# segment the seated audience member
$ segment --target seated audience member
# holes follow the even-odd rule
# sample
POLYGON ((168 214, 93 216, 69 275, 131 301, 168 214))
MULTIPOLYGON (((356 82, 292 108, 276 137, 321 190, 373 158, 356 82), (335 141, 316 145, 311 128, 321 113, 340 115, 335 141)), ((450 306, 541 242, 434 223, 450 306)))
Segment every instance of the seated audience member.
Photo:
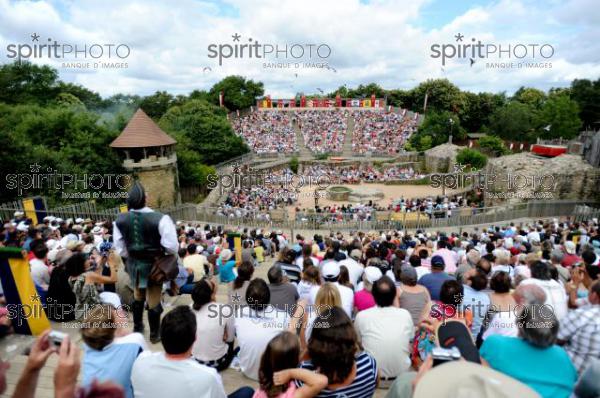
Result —
POLYGON ((261 358, 259 373, 259 379, 260 389, 255 393, 253 398, 308 398, 316 396, 321 390, 327 386, 327 378, 323 375, 304 369, 298 368, 300 355, 300 346, 298 337, 293 333, 285 331, 274 337, 268 344, 261 358), (302 383, 302 387, 297 388, 294 379, 302 383))
POLYGON ((577 380, 577 372, 565 350, 555 344, 559 325, 555 315, 543 306, 537 305, 531 305, 523 308, 519 313, 518 337, 510 337, 498 335, 489 336, 484 342, 480 350, 481 356, 492 368, 516 379, 529 386, 545 398, 558 397, 569 397, 577 380))
POLYGON ((477 344, 479 347, 488 336, 496 334, 513 337, 518 336, 517 319, 518 310, 524 306, 531 305, 544 305, 546 298, 545 292, 539 287, 533 284, 525 285, 519 284, 512 294, 513 303, 503 309, 500 305, 499 310, 492 303, 482 324, 479 336, 477 336, 477 344))
POLYGON ((216 304, 217 284, 208 278, 204 278, 196 283, 191 295, 193 301, 192 308, 195 314, 197 327, 196 338, 192 350, 192 357, 202 364, 214 368, 219 372, 228 368, 234 356, 233 344, 235 336, 233 318, 229 317, 225 319, 221 317, 214 316, 214 312, 225 313, 219 309, 223 304, 216 304))
POLYGON ((304 300, 310 305, 314 305, 314 300, 320 287, 321 279, 318 267, 313 265, 305 266, 302 275, 301 280, 298 284, 297 287, 299 298, 299 300, 304 300))
MULTIPOLYGON (((316 318, 315 325, 324 325, 328 327, 314 327, 308 343, 308 360, 301 363, 301 368, 316 372, 327 377, 328 381, 327 387, 320 392, 316 397, 335 397, 358 398, 371 397, 374 393, 377 383, 378 371, 375 359, 368 353, 360 350, 360 345, 350 317, 340 307, 334 307, 327 313, 323 313, 316 318)), ((295 381, 299 388, 305 384, 301 381, 295 381)))
POLYGON ((187 246, 187 255, 183 259, 183 265, 186 269, 189 275, 193 276, 192 283, 198 282, 205 274, 205 268, 208 264, 207 258, 203 255, 199 253, 198 249, 202 250, 202 247, 192 243, 187 246))
POLYGON ((237 275, 235 279, 228 288, 228 298, 229 304, 235 304, 239 305, 246 304, 246 291, 252 277, 254 273, 254 265, 250 262, 244 261, 238 268, 237 275))
POLYGON ((456 273, 458 256, 456 252, 453 251, 448 248, 449 244, 446 240, 440 239, 437 243, 437 250, 432 253, 432 264, 434 257, 438 256, 442 257, 445 267, 446 272, 452 274, 456 273))
POLYGON ((46 263, 46 259, 48 252, 48 248, 42 239, 32 240, 30 247, 34 257, 29 261, 30 273, 38 293, 41 297, 41 301, 45 302, 46 297, 50 282, 50 269, 46 263))
POLYGON ((410 353, 410 343, 414 333, 414 325, 410 314, 407 310, 393 306, 396 296, 396 286, 392 280, 385 276, 374 282, 371 290, 377 306, 372 308, 366 309, 357 314, 354 324, 362 345, 366 352, 370 353, 376 360, 379 371, 380 381, 385 385, 389 385, 398 376, 402 373, 408 371, 411 362, 409 357, 410 353))
POLYGON ((578 371, 581 375, 585 370, 586 366, 590 363, 593 358, 600 358, 600 337, 598 333, 600 330, 600 281, 596 280, 591 286, 589 290, 588 299, 589 304, 573 310, 566 315, 561 321, 558 333, 558 344, 563 345, 578 371))
POLYGON ((88 388, 94 380, 101 382, 110 381, 120 386, 124 389, 127 398, 133 398, 133 389, 131 383, 131 373, 133 365, 140 353, 147 347, 143 335, 139 333, 133 333, 120 337, 115 337, 118 323, 126 322, 127 318, 120 315, 114 307, 106 304, 98 305, 91 310, 84 319, 81 329, 81 333, 84 344, 83 371, 81 385, 88 388))
POLYGON ((530 398, 540 398, 539 394, 529 387, 513 378, 486 366, 464 360, 452 361, 434 367, 431 356, 421 367, 418 373, 412 372, 399 377, 392 386, 385 398, 449 398, 464 397, 491 398, 509 397, 530 398))
POLYGON ((473 323, 471 329, 472 336, 478 336, 483 321, 491 303, 489 295, 484 292, 487 286, 487 277, 480 270, 472 269, 463 274, 463 283, 464 295, 462 305, 463 309, 469 309, 473 315, 473 323))
POLYGON ((338 288, 342 303, 342 307, 348 316, 348 317, 352 317, 352 311, 354 304, 354 292, 349 288, 338 283, 340 271, 340 267, 338 262, 332 259, 324 264, 321 269, 323 280, 331 283, 338 288))
POLYGON ((299 296, 296 286, 288 281, 287 277, 285 277, 280 265, 274 265, 269 270, 267 275, 269 280, 270 304, 279 310, 286 311, 291 315, 294 310, 294 306, 298 300, 299 296))
POLYGON ((354 295, 354 305, 357 313, 375 306, 376 304, 372 292, 371 292, 373 284, 383 276, 382 272, 378 267, 369 266, 365 268, 363 275, 363 280, 362 289, 357 291, 354 295))
POLYGON ((258 380, 258 373, 260 358, 268 343, 273 337, 283 330, 288 329, 289 318, 284 311, 278 311, 270 305, 270 291, 268 286, 264 280, 258 278, 252 280, 249 285, 246 294, 246 300, 249 306, 234 320, 237 339, 240 348, 239 355, 239 360, 242 373, 251 379, 258 380))
POLYGON ((109 256, 108 262, 111 268, 111 276, 105 276, 101 275, 101 270, 95 269, 88 258, 83 253, 75 253, 69 257, 65 264, 68 275, 71 288, 76 298, 75 313, 76 319, 81 320, 88 310, 89 312, 90 307, 101 303, 102 301, 99 293, 96 284, 116 283, 117 277, 115 253, 109 256))
POLYGON ((341 307, 341 299, 338 288, 333 283, 324 283, 317 292, 314 305, 307 311, 302 311, 302 325, 305 325, 300 329, 301 343, 304 349, 304 343, 309 340, 314 322, 319 314, 326 313, 333 307, 341 307))
POLYGON ((430 273, 430 269, 423 266, 421 258, 417 255, 412 254, 409 258, 409 264, 415 269, 417 276, 417 280, 421 278, 423 276, 430 273))
POLYGON ((552 278, 550 265, 542 261, 537 261, 530 265, 531 271, 531 278, 523 280, 520 284, 534 284, 542 288, 546 294, 546 304, 552 308, 559 322, 567 314, 568 308, 568 298, 564 288, 560 284, 560 283, 552 278))
POLYGON ((235 266, 235 261, 232 251, 228 249, 221 250, 221 252, 217 260, 217 264, 219 271, 219 275, 221 283, 228 283, 233 281, 236 277, 234 270, 235 266))
POLYGON ((414 267, 406 265, 396 269, 396 278, 401 284, 397 292, 399 307, 405 309, 410 313, 414 326, 418 325, 427 308, 429 308, 430 298, 428 290, 423 286, 417 284, 418 274, 414 267))
POLYGON ((308 260, 312 263, 313 266, 318 267, 319 263, 319 259, 313 256, 312 253, 312 245, 305 243, 302 248, 302 254, 296 258, 294 263, 302 270, 304 269, 304 263, 307 259, 308 260))
POLYGON ((439 300, 441 287, 444 282, 448 280, 454 279, 444 271, 445 266, 444 259, 440 256, 436 255, 431 258, 431 273, 422 276, 417 283, 427 288, 428 291, 432 300, 439 300))
POLYGON ((300 281, 302 267, 295 263, 296 255, 294 250, 286 246, 280 253, 279 260, 273 264, 275 266, 279 266, 285 274, 290 282, 296 284, 300 281))
MULTIPOLYGON (((178 306, 169 312, 163 317, 160 330, 162 344, 166 352, 144 353, 135 361, 132 372, 131 380, 136 398, 151 397, 192 397, 221 398, 226 396, 221 378, 217 371, 194 360, 191 356, 193 344, 196 338, 197 328, 195 315, 188 306, 178 306)), ((252 388, 244 387, 232 394, 228 397, 251 397, 253 393, 252 388)))
POLYGON ((361 279, 362 275, 364 271, 364 267, 357 261, 362 257, 362 252, 358 249, 353 249, 350 254, 347 258, 339 262, 340 266, 345 266, 348 270, 349 275, 349 279, 355 289, 358 287, 358 283, 361 279))
POLYGON ((354 291, 354 285, 351 283, 350 278, 349 272, 347 267, 343 265, 340 265, 340 273, 338 281, 339 284, 347 287, 354 291))

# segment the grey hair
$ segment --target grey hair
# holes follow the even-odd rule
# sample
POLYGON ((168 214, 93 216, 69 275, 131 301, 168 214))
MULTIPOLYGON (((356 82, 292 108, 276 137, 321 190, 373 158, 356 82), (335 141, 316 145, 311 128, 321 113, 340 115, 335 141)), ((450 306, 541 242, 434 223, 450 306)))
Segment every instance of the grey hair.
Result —
POLYGON ((564 253, 560 250, 554 249, 556 250, 552 250, 551 255, 551 261, 555 263, 561 263, 564 257, 564 253))
POLYGON ((540 287, 536 285, 532 284, 520 284, 515 290, 513 294, 516 302, 522 305, 541 305, 545 303, 547 297, 545 291, 540 287))
POLYGON ((551 306, 544 304, 540 305, 534 304, 532 305, 526 305, 519 313, 517 320, 518 333, 519 337, 536 347, 542 348, 546 348, 554 345, 557 339, 559 324, 555 314, 552 310, 551 306))

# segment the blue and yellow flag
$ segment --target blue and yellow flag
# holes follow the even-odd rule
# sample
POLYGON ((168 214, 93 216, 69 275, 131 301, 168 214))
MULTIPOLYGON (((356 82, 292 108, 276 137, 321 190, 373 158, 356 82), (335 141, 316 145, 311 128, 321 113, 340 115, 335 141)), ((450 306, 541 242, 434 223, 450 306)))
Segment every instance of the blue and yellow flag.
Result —
POLYGON ((43 307, 42 300, 37 291, 30 274, 29 264, 23 252, 20 248, 7 247, 0 247, 0 278, 7 303, 8 315, 12 322, 13 327, 16 333, 37 335, 51 327, 43 307))

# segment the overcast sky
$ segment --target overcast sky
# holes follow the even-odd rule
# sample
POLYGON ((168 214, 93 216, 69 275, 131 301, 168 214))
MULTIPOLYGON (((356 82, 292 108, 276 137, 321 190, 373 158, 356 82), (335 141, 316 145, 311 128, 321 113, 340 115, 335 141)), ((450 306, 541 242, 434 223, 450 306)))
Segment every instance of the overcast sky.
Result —
POLYGON ((486 1, 408 0, 236 0, 214 1, 179 0, 175 1, 127 0, 18 1, 0 0, 0 63, 8 63, 9 45, 36 44, 30 35, 39 34, 38 43, 46 43, 48 38, 68 45, 125 44, 132 52, 125 60, 112 59, 127 63, 127 68, 89 69, 63 67, 60 60, 41 57, 31 62, 56 66, 63 80, 79 83, 106 96, 121 92, 144 95, 160 90, 182 95, 196 89, 206 89, 227 75, 238 74, 264 82, 266 93, 275 97, 289 97, 297 92, 316 93, 318 88, 327 92, 345 84, 349 87, 375 82, 386 88, 411 88, 425 79, 446 77, 463 89, 473 91, 512 92, 522 85, 545 89, 569 85, 574 78, 600 78, 600 14, 596 0, 536 1, 514 0, 486 1), (443 68, 441 59, 432 58, 431 45, 469 44, 473 38, 487 44, 502 46, 525 44, 550 45, 554 54, 546 60, 530 50, 524 60, 550 63, 552 67, 490 69, 485 63, 504 61, 520 63, 520 59, 477 58, 471 67, 469 57, 447 59, 443 68), (321 45, 322 55, 330 54, 322 59, 317 56, 302 61, 326 62, 331 68, 294 68, 294 58, 282 59, 224 59, 221 66, 216 58, 209 58, 209 45, 230 45, 247 43, 250 38, 262 44, 285 46, 314 44, 321 45), (292 68, 266 68, 264 62, 291 62, 292 68), (233 35, 239 35, 239 42, 234 41, 233 35))

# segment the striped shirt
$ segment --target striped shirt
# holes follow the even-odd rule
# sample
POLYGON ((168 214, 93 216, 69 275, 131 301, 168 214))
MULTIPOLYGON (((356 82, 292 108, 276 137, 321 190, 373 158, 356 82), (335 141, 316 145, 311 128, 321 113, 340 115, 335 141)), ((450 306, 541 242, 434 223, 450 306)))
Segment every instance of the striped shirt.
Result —
MULTIPOLYGON (((377 383, 378 371, 376 361, 372 356, 365 352, 360 352, 356 358, 356 375, 351 384, 334 390, 324 389, 315 397, 319 398, 367 398, 373 396, 377 383)), ((315 367, 309 360, 301 363, 300 367, 309 370, 314 371, 315 367)), ((296 385, 300 387, 304 384, 300 381, 296 381, 296 385)))
POLYGON ((281 262, 277 261, 273 266, 279 266, 285 275, 288 277, 289 281, 295 284, 298 284, 301 278, 301 269, 298 265, 281 262))

